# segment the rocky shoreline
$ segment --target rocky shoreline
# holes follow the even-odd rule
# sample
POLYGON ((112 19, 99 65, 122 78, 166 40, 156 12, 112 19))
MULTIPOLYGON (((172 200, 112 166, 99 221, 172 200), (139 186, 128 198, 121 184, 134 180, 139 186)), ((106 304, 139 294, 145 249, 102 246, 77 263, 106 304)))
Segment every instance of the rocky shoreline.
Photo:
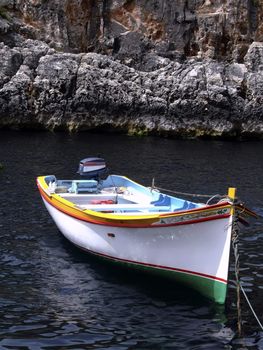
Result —
MULTIPOLYGON (((148 54, 144 67, 131 66, 123 62, 120 58, 94 52, 79 53, 61 52, 41 40, 21 38, 10 44, 8 40, 0 42, 0 128, 29 128, 53 130, 67 130, 71 132, 86 130, 111 130, 139 135, 149 134, 176 137, 190 137, 237 138, 241 139, 254 138, 263 138, 263 43, 254 41, 249 47, 241 63, 234 61, 220 60, 209 57, 189 57, 182 59, 172 59, 155 54, 148 54)), ((2 38, 9 31, 1 21, 2 38)))

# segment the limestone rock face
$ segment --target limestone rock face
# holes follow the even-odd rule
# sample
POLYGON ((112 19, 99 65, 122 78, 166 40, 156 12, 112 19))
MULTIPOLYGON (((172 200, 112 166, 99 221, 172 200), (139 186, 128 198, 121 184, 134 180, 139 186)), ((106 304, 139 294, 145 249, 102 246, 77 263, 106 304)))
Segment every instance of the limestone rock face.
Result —
POLYGON ((0 125, 10 127, 29 127, 55 129, 84 130, 96 128, 115 129, 132 133, 149 133, 190 137, 263 137, 262 109, 263 89, 263 21, 263 2, 259 0, 175 0, 28 0, 0 0, 0 125))
POLYGON ((173 58, 193 56, 208 57, 218 59, 233 59, 241 63, 252 41, 262 41, 263 33, 263 2, 259 0, 175 0, 95 0, 1 0, 2 5, 20 21, 17 31, 28 38, 46 41, 50 46, 64 51, 77 52, 87 52, 91 51, 115 56, 123 60, 131 58, 137 64, 141 57, 153 52, 164 57, 173 58))

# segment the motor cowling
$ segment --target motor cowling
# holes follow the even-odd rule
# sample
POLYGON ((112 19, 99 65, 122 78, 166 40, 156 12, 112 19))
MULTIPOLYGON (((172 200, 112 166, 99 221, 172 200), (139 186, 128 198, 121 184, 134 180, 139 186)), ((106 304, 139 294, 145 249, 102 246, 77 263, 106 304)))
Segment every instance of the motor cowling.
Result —
POLYGON ((88 157, 80 161, 79 166, 77 173, 79 173, 79 174, 87 179, 93 179, 98 181, 101 180, 105 179, 108 175, 108 170, 105 163, 104 159, 97 157, 88 157))

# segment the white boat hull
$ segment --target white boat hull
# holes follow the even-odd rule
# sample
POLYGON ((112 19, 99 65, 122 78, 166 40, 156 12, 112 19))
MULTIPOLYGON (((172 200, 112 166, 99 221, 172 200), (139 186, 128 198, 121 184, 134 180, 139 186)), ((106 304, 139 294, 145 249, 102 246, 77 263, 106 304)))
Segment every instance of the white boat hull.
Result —
POLYGON ((136 267, 147 268, 167 275, 192 286, 196 290, 220 303, 225 301, 228 274, 232 216, 220 218, 213 220, 177 225, 151 226, 138 228, 134 227, 121 227, 110 225, 96 224, 78 219, 61 211, 50 204, 42 197, 46 207, 60 231, 71 242, 82 249, 120 263, 125 263, 136 267))

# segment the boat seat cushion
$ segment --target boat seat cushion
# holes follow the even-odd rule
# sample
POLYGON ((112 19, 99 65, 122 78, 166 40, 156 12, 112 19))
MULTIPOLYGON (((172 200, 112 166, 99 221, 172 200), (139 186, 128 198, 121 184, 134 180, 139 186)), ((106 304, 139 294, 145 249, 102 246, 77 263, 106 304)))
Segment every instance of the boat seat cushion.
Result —
POLYGON ((187 210, 193 209, 197 207, 195 204, 186 200, 185 200, 182 207, 178 208, 175 208, 174 211, 178 211, 187 210))
POLYGON ((171 204, 171 198, 166 195, 160 194, 158 200, 154 201, 153 201, 150 203, 156 206, 170 206, 171 204))

